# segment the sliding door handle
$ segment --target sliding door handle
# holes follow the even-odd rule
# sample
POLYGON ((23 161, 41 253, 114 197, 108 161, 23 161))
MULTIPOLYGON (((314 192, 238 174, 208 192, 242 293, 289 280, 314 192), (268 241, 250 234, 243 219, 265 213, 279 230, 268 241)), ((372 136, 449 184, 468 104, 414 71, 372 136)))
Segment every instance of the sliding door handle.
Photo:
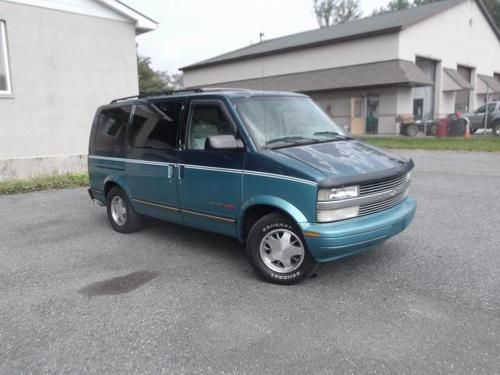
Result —
POLYGON ((184 166, 180 165, 178 167, 178 180, 181 181, 184 177, 184 166))

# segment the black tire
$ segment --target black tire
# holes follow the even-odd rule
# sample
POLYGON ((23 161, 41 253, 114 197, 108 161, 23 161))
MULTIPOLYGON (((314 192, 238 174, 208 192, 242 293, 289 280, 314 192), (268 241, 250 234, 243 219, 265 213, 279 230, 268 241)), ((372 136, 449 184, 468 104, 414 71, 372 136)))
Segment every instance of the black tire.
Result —
POLYGON ((426 135, 435 136, 436 136, 437 131, 438 127, 438 124, 435 124, 435 123, 431 125, 427 130, 428 134, 426 135))
POLYGON ((495 122, 492 126, 492 132, 494 136, 500 136, 500 121, 495 122))
POLYGON ((137 231, 142 227, 143 222, 141 216, 135 212, 126 193, 120 188, 115 186, 108 193, 106 201, 108 219, 114 230, 120 233, 131 233, 137 231), (116 210, 111 207, 115 204, 119 205, 124 211, 125 215, 117 215, 116 210), (123 206, 120 204, 123 203, 123 206), (115 212, 115 215, 112 213, 115 212))
MULTIPOLYGON (((246 245, 247 253, 254 268, 262 279, 275 284, 288 285, 296 284, 312 274, 316 270, 317 264, 311 255, 304 240, 300 230, 294 222, 284 215, 278 212, 274 212, 264 216, 253 225, 248 236, 246 245), (280 233, 290 235, 290 244, 294 243, 298 246, 287 247, 292 248, 297 252, 303 250, 301 255, 296 255, 290 256, 287 262, 293 270, 287 273, 285 264, 278 260, 274 261, 270 264, 270 260, 272 250, 265 247, 269 244, 263 240, 274 240, 273 236, 279 237, 280 233), (266 261, 261 254, 261 244, 264 254, 269 250, 269 254, 266 255, 266 261), (284 269, 278 273, 278 269, 284 269)), ((286 254, 282 258, 288 258, 286 254)))
POLYGON ((417 126, 415 125, 408 125, 406 129, 406 134, 410 137, 414 137, 418 135, 418 131, 419 131, 417 126))

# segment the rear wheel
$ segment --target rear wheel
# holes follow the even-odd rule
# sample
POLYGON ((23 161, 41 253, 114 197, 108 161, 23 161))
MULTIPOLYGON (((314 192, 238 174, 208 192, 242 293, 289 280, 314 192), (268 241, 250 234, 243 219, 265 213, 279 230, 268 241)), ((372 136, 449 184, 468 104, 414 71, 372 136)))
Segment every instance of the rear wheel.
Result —
POLYGON ((247 241, 247 252, 252 264, 259 275, 265 280, 274 283, 288 285, 297 283, 312 274, 316 268, 317 264, 310 254, 307 245, 302 236, 299 227, 283 214, 275 212, 265 216, 256 222, 250 231, 247 241))
POLYGON ((118 187, 113 187, 109 192, 107 196, 107 213, 110 223, 114 230, 121 233, 131 233, 139 230, 142 226, 142 217, 136 213, 130 203, 130 201, 124 191, 118 187))

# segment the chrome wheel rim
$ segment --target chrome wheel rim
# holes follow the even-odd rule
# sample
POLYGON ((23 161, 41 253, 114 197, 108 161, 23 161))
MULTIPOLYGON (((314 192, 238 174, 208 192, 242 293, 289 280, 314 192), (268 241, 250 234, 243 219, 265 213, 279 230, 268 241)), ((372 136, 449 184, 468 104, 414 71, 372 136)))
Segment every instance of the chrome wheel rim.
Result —
POLYGON ((113 220, 117 225, 121 226, 125 224, 127 219, 127 212, 124 200, 119 196, 114 196, 111 202, 111 215, 113 219, 113 220))
POLYGON ((276 229, 265 235, 260 244, 260 251, 261 259, 268 268, 277 273, 289 273, 294 271, 299 268, 303 261, 305 252, 303 244, 300 238, 290 230, 284 229, 276 229))

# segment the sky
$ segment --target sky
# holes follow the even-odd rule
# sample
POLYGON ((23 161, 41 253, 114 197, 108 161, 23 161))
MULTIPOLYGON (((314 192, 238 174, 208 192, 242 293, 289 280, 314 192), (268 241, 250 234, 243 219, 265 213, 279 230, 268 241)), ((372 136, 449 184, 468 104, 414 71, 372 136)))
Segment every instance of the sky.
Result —
MULTIPOLYGON (((171 74, 176 73, 179 68, 259 41, 259 34, 264 32, 264 39, 270 39, 294 33, 313 29, 318 27, 313 8, 313 0, 122 0, 123 2, 158 22, 158 29, 137 37, 139 54, 151 57, 153 69, 166 71, 171 74)), ((390 0, 360 0, 364 16, 369 16, 373 10, 385 5, 390 0)))

